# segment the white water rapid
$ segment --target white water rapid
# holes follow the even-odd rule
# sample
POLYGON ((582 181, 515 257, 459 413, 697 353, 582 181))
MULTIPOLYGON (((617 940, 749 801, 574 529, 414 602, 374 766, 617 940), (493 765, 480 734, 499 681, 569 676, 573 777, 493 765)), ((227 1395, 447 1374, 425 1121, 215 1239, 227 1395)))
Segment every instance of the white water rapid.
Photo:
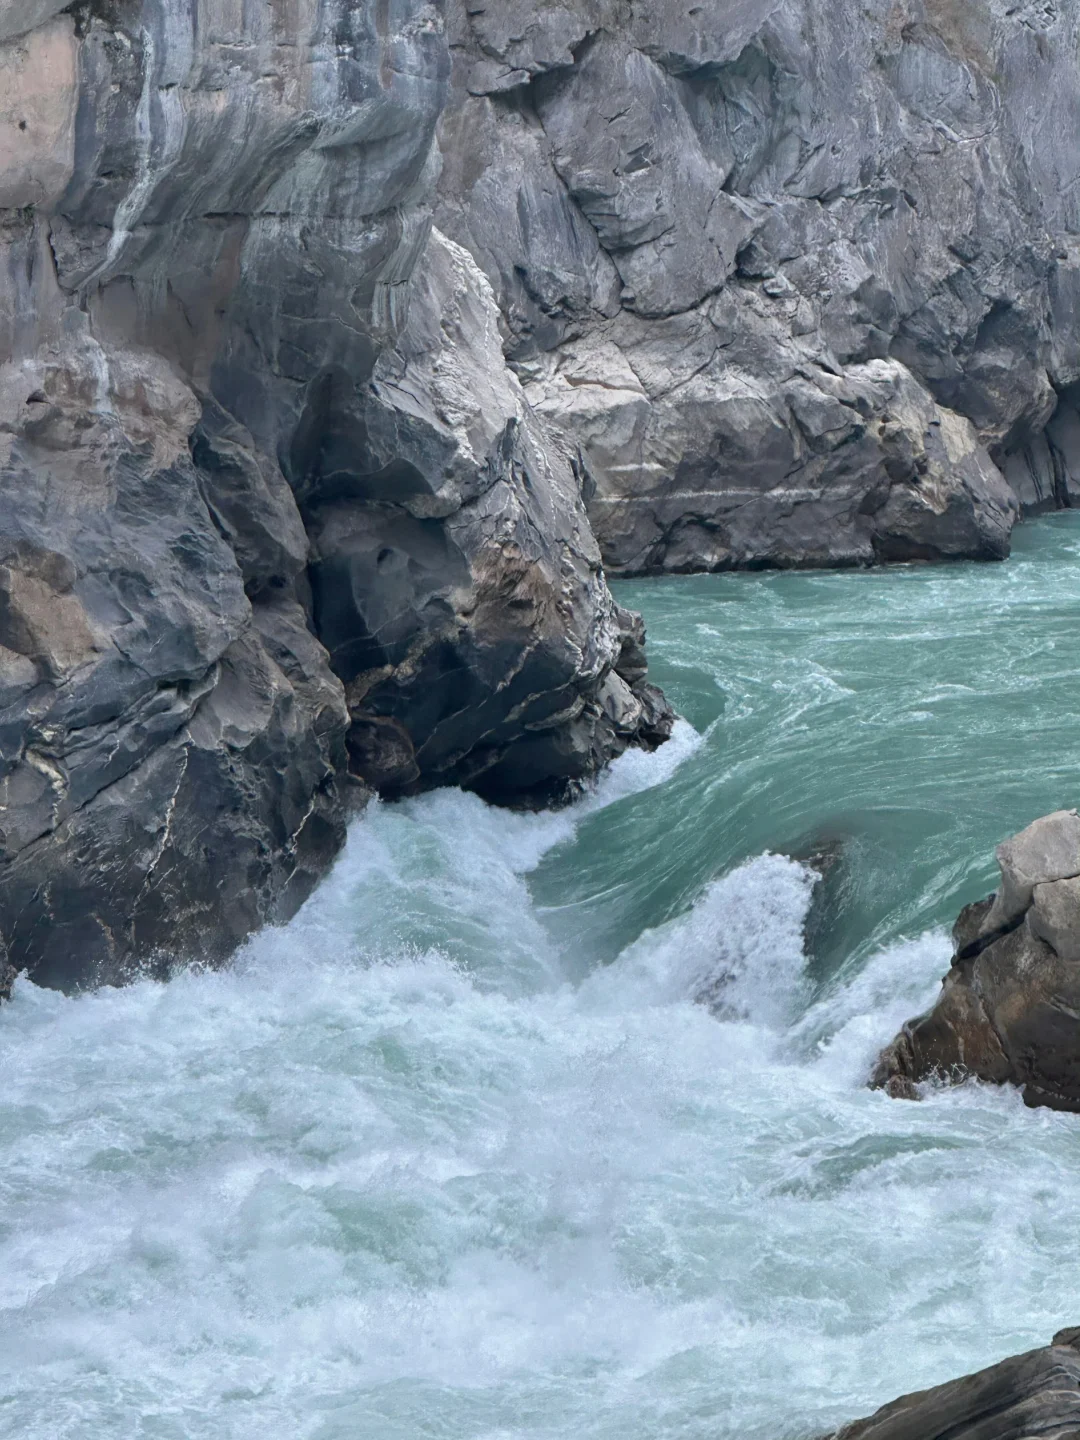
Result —
MULTIPOLYGON (((909 721, 942 677, 913 676, 889 649, 967 586, 974 616, 981 584, 1026 605, 1055 557, 1075 569, 1075 525, 1046 560, 1021 556, 1012 569, 914 576, 716 579, 716 595, 770 610, 798 582, 876 631, 851 663, 813 647, 837 629, 826 616, 760 659, 783 681, 755 701, 737 653, 708 651, 765 632, 750 612, 693 640, 693 663, 658 618, 655 644, 678 696, 679 667, 697 666, 680 701, 694 720, 657 756, 626 756, 587 801, 554 816, 500 813, 457 791, 372 808, 355 823, 338 869, 290 927, 255 938, 230 969, 69 998, 21 982, 0 1021, 0 1435, 32 1440, 694 1440, 808 1440, 904 1391, 953 1377, 1080 1323, 1080 1118, 1025 1110, 1017 1094, 972 1085, 903 1104, 863 1088, 875 1050, 933 997, 950 952, 940 921, 987 881, 988 848, 918 879, 930 839, 900 847, 913 858, 899 878, 918 899, 907 934, 875 899, 846 958, 804 942, 814 876, 783 854, 722 854, 702 814, 718 784, 746 788, 774 726, 777 766, 819 727, 821 785, 856 724, 835 708, 851 705, 927 745, 933 728, 909 721), (644 872, 663 878, 696 845, 698 878, 644 897, 644 872), (908 708, 884 705, 885 684, 908 688, 908 708), (756 706, 761 722, 751 743, 739 729, 756 706)), ((811 808, 825 829, 857 838, 848 873, 898 869, 855 824, 870 803, 844 804, 842 827, 819 796, 811 808)), ((914 750, 871 780, 886 817, 920 783, 914 750)), ((973 679, 969 705, 941 732, 995 744, 973 679)), ((1035 740, 1029 809, 1044 804, 1035 740)), ((1064 673, 1035 646, 1031 664, 1064 673)), ((985 822, 997 839, 1012 811, 985 822)))

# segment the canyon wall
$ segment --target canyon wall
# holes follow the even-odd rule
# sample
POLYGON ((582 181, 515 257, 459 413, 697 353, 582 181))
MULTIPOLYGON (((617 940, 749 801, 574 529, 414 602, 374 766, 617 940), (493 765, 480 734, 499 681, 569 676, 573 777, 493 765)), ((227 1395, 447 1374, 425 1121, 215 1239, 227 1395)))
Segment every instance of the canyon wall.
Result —
POLYGON ((455 94, 440 124, 445 161, 437 223, 476 256, 498 295, 510 358, 534 407, 581 442, 597 484, 589 511, 609 568, 634 573, 771 565, 828 565, 1005 554, 1019 504, 1031 510, 1071 503, 1080 492, 1078 302, 1080 11, 1051 0, 869 0, 864 4, 781 0, 449 0, 455 94))
POLYGON ((494 292, 468 253, 432 229, 437 124, 448 99, 450 59, 441 8, 421 0, 4 0, 0 22, 0 969, 56 986, 124 978, 134 966, 225 957, 253 927, 291 915, 339 851, 351 795, 400 794, 442 781, 470 785, 496 801, 559 801, 627 745, 660 743, 672 717, 646 680, 641 623, 613 603, 581 500, 587 469, 576 445, 534 412, 503 358, 494 292))

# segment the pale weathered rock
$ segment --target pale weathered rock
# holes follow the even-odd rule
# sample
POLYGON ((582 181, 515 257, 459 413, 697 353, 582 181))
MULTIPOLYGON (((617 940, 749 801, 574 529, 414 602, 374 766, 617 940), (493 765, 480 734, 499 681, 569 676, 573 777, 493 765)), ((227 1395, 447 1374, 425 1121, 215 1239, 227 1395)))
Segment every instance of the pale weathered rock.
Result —
POLYGON ((564 0, 556 6, 451 2, 448 15, 456 62, 454 98, 442 121, 441 228, 472 251, 495 288, 506 326, 506 347, 532 401, 582 443, 598 484, 589 509, 608 567, 627 572, 1004 555, 1019 503, 1035 511, 1080 497, 1080 414, 1072 388, 1080 378, 1080 270, 1075 242, 1080 156, 1065 117, 1080 111, 1075 65, 1080 18, 1071 8, 881 0, 860 7, 809 0, 692 4, 685 0, 564 0), (899 405, 867 367, 889 364, 899 405))
POLYGON ((316 626, 345 685, 353 725, 349 741, 356 773, 388 793, 435 781, 468 784, 493 799, 555 800, 635 740, 657 744, 671 731, 668 714, 623 658, 633 620, 615 607, 602 577, 599 553, 582 508, 580 459, 531 412, 518 381, 503 365, 496 307, 489 285, 468 253, 434 231, 412 291, 409 323, 396 346, 378 359, 370 386, 320 430, 323 460, 298 492, 313 547, 310 569, 316 626), (348 470, 340 468, 338 433, 351 424, 362 440, 351 440, 348 470))
POLYGON ((0 212, 55 202, 72 178, 74 162, 77 45, 74 24, 70 16, 61 16, 28 35, 18 44, 0 44, 0 212))
POLYGON ((1063 811, 1039 820, 997 849, 1003 882, 994 898, 962 911, 954 931, 955 959, 933 1011, 909 1023, 878 1060, 872 1084, 902 1098, 914 1097, 916 1083, 927 1079, 962 1080, 968 1077, 1020 1086, 1027 1104, 1080 1111, 1080 1029, 1075 1018, 1080 1010, 1080 822, 1075 811, 1063 811))
POLYGON ((831 1440, 1030 1440, 1038 1436, 1072 1440, 1080 1431, 1080 1330, 1069 1329, 1058 1332, 1050 1346, 1015 1356, 975 1374, 894 1401, 869 1418, 844 1426, 831 1440))
POLYGON ((1040 883, 1034 887, 1032 904, 1028 916, 1028 923, 1033 935, 1047 943, 1063 961, 1080 964, 1080 876, 1049 883, 1040 883))
POLYGON ((819 366, 795 368, 782 336, 761 358, 756 373, 733 365, 715 331, 729 304, 722 296, 703 325, 698 315, 673 318, 660 333, 636 319, 612 322, 605 336, 564 344, 556 354, 531 365, 527 392, 539 411, 582 438, 598 488, 589 506, 609 564, 624 571, 720 569, 768 562, 778 565, 868 564, 888 560, 1005 556, 1018 508, 1014 497, 967 421, 939 407, 899 362, 878 360, 851 367, 840 378, 819 366), (767 366, 782 393, 787 423, 778 415, 760 375, 767 366), (724 488, 707 488, 721 458, 728 478, 724 488), (662 349, 679 346, 675 360, 662 349))
POLYGON ((1035 886, 1080 876, 1080 816, 1073 810, 1057 812, 1037 821, 998 847, 997 858, 1002 878, 997 898, 986 923, 989 930, 1003 927, 1022 916, 1032 904, 1035 886))
POLYGON ((5 8, 0 17, 0 43, 12 39, 43 25, 54 16, 70 7, 70 0, 5 0, 5 8))

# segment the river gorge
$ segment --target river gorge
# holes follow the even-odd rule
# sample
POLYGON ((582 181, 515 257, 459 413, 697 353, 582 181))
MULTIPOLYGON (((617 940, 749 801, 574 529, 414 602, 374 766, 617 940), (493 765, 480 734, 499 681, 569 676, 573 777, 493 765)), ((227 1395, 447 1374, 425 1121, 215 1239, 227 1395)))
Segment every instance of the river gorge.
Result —
POLYGON ((1080 1268, 1072 1229, 1080 1193, 1080 836, 1075 638, 1080 589, 1080 0, 0 0, 0 1434, 47 1440, 1067 1440, 1080 1435, 1080 1268))
POLYGON ((903 1020, 932 1001, 950 958, 946 929, 960 905, 993 889, 992 847, 1002 836, 1075 797, 1080 755, 1071 653, 1080 611, 1080 517, 1068 513, 1021 526, 1005 565, 652 579, 615 587, 648 621, 653 672, 685 719, 657 753, 629 752, 571 809, 538 815, 501 810, 454 788, 367 808, 332 874, 290 924, 255 936, 231 967, 68 997, 19 980, 0 1027, 3 1323, 0 1433, 40 1437, 372 1440, 809 1440, 911 1388, 938 1383, 1046 1339, 1075 1312, 1080 1272, 1072 1225, 1080 1197, 1080 1133, 1074 1116, 1025 1109, 1017 1091, 968 1083, 904 1105, 865 1088, 873 1058, 903 1020))

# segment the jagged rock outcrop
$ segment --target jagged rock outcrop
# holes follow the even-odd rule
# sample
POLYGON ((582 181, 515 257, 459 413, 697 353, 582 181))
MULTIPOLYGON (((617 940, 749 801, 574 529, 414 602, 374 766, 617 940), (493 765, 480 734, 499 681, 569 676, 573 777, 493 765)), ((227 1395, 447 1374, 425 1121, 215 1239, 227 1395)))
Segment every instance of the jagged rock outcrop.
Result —
POLYGON ((138 963, 224 957, 251 928, 294 912, 341 846, 349 786, 395 792, 450 780, 508 801, 558 799, 630 743, 658 744, 670 727, 670 711, 645 681, 640 622, 611 601, 581 501, 588 476, 576 446, 535 415, 502 358, 493 294, 471 259, 431 230, 435 128, 446 101, 450 63, 441 8, 424 0, 302 0, 288 7, 195 0, 7 0, 0 18, 0 845, 0 974, 24 968, 49 985, 122 978, 138 963))
POLYGON ((1037 1436, 1068 1440, 1080 1433, 1080 1329, 1073 1328, 1060 1331, 1047 1347, 1016 1356, 974 1374, 894 1401, 867 1419, 844 1426, 831 1440, 1033 1440, 1037 1436))
POLYGON ((315 626, 344 685, 352 722, 348 738, 354 772, 389 794, 421 782, 466 784, 492 799, 555 800, 632 743, 658 744, 670 734, 671 714, 658 691, 647 685, 640 621, 614 604, 602 575, 599 552, 580 501, 584 475, 578 450, 531 412, 517 380, 503 363, 494 296, 471 256, 435 230, 412 288, 408 325, 395 347, 381 356, 354 409, 317 423, 318 463, 309 466, 297 493, 313 547, 310 566, 315 626))
POLYGON ((861 6, 795 0, 450 0, 455 96, 442 121, 441 228, 472 251, 498 294, 509 356, 536 408, 582 442, 597 482, 589 511, 609 567, 629 573, 768 565, 865 564, 893 559, 1002 556, 1018 509, 1070 504, 1080 491, 1078 261, 1080 151, 1070 139, 1080 100, 1076 63, 1080 16, 1072 6, 981 0, 874 0, 861 6))
POLYGON ((954 929, 955 957, 938 1002, 930 1013, 908 1023, 880 1058, 871 1083, 901 1098, 913 1098, 917 1082, 928 1079, 959 1080, 970 1077, 1019 1086, 1028 1105, 1080 1111, 1080 855, 1080 817, 1073 809, 1044 817, 997 849, 1002 882, 995 896, 965 908, 954 929))

